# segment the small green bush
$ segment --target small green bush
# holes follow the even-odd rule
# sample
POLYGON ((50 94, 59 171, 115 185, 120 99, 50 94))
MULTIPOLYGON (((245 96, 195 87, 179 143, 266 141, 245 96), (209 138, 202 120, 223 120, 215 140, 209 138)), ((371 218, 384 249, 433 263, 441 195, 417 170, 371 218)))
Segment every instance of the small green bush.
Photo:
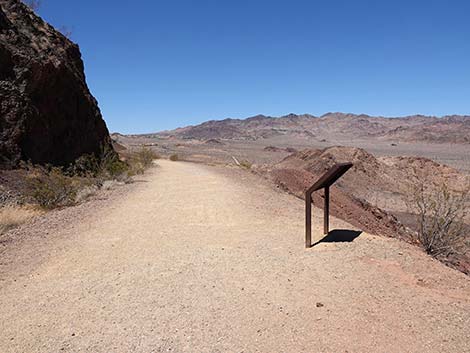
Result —
POLYGON ((111 147, 106 147, 102 149, 100 158, 98 177, 102 180, 115 179, 119 179, 126 175, 129 167, 126 163, 120 160, 119 156, 111 147))
POLYGON ((69 167, 66 172, 67 175, 72 176, 77 176, 87 178, 96 178, 102 181, 109 179, 117 179, 127 172, 128 167, 125 162, 121 161, 118 154, 111 148, 106 146, 102 148, 99 156, 92 154, 87 154, 80 157, 73 163, 69 167))
POLYGON ((71 164, 67 170, 66 174, 70 176, 91 177, 96 177, 100 172, 100 161, 95 155, 91 154, 87 154, 78 158, 75 162, 71 164))
POLYGON ((168 158, 172 161, 179 161, 179 157, 178 154, 173 154, 168 158))
POLYGON ((129 165, 122 161, 117 157, 114 159, 106 162, 101 171, 100 175, 103 180, 114 179, 118 180, 126 177, 129 170, 129 165))

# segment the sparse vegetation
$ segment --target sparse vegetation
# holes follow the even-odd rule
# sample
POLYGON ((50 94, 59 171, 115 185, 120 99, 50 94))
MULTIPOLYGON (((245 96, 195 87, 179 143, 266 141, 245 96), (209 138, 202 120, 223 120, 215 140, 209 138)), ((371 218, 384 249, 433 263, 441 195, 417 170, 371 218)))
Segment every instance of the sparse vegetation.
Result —
POLYGON ((149 168, 153 165, 153 161, 160 158, 153 150, 147 147, 143 146, 140 150, 134 152, 127 156, 126 160, 128 167, 128 175, 133 176, 139 174, 143 174, 145 170, 149 168))
POLYGON ((120 160, 119 156, 111 147, 106 147, 102 149, 101 155, 99 159, 98 171, 97 176, 101 182, 105 180, 113 179, 120 180, 127 180, 129 176, 128 173, 129 169, 129 165, 123 161, 120 160))
POLYGON ((78 177, 72 177, 65 175, 61 169, 57 167, 52 167, 48 168, 35 166, 31 168, 32 173, 29 177, 29 184, 30 196, 37 204, 46 209, 52 209, 58 207, 69 206, 75 204, 77 195, 81 185, 78 177))
MULTIPOLYGON (((129 172, 131 168, 130 164, 120 160, 119 155, 109 147, 103 147, 98 157, 92 154, 88 155, 84 155, 77 159, 67 170, 67 174, 70 176, 78 176, 88 178, 95 178, 100 183, 106 180, 127 180, 129 176, 129 172)), ((129 158, 132 160, 134 158, 133 155, 129 158)))
POLYGON ((145 169, 146 169, 152 166, 154 160, 161 158, 152 150, 151 149, 144 146, 138 151, 134 153, 134 157, 140 162, 145 169))
POLYGON ((143 174, 145 170, 152 166, 153 160, 159 157, 150 149, 143 147, 143 148, 127 156, 126 161, 121 161, 118 155, 110 148, 103 148, 99 157, 92 155, 85 155, 78 158, 76 162, 64 170, 62 168, 49 166, 35 166, 31 164, 25 164, 23 167, 29 171, 27 197, 42 207, 48 209, 73 205, 84 200, 93 194, 108 181, 130 182, 132 176, 138 174, 143 174))
POLYGON ((251 169, 252 165, 252 163, 246 160, 242 160, 240 163, 240 166, 243 168, 247 169, 251 169))
POLYGON ((170 155, 169 159, 172 161, 179 161, 179 155, 177 154, 173 154, 171 155, 170 155))
POLYGON ((465 246, 465 223, 470 210, 470 194, 469 187, 462 190, 451 190, 447 184, 435 185, 425 179, 419 179, 413 186, 409 193, 406 201, 411 212, 416 215, 417 230, 417 239, 425 251, 429 254, 437 258, 446 258, 452 255, 461 253, 465 246))
POLYGON ((39 211, 32 208, 21 207, 15 206, 5 206, 0 208, 0 235, 11 229, 16 227, 26 222, 39 213, 39 211))

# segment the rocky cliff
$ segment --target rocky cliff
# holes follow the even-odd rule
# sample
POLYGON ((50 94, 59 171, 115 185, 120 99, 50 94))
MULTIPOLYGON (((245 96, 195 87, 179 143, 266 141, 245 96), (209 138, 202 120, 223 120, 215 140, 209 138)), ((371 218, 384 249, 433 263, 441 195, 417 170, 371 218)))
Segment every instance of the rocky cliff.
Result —
POLYGON ((110 146, 109 134, 95 99, 91 94, 86 83, 83 64, 78 46, 72 42, 40 18, 19 0, 0 0, 0 168, 10 168, 16 166, 20 160, 30 160, 35 163, 50 163, 56 165, 66 165, 84 153, 99 153, 102 146, 110 146))

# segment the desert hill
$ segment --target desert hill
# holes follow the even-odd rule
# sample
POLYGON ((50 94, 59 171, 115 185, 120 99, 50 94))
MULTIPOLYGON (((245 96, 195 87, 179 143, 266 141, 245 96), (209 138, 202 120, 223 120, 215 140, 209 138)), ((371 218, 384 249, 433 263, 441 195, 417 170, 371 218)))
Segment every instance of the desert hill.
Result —
POLYGON ((275 169, 303 169, 318 177, 336 163, 351 162, 355 165, 339 182, 342 188, 360 198, 371 201, 375 198, 379 199, 396 199, 396 196, 407 192, 416 179, 425 179, 437 185, 445 183, 456 189, 462 188, 468 177, 453 168, 439 164, 429 159, 420 157, 377 157, 360 148, 336 146, 323 149, 307 149, 290 155, 275 165, 275 169))
POLYGON ((185 139, 223 139, 256 140, 269 138, 277 136, 287 136, 293 138, 309 139, 314 138, 318 139, 353 138, 374 138, 395 141, 423 141, 435 143, 470 143, 470 116, 446 116, 441 118, 418 115, 399 118, 374 117, 362 114, 328 113, 320 117, 307 114, 300 115, 292 114, 276 118, 262 115, 258 115, 244 120, 238 119, 212 120, 199 125, 186 127, 160 133, 159 136, 172 136, 185 139))
MULTIPOLYGON (((427 184, 437 188, 446 183, 452 190, 462 190, 469 184, 470 180, 469 176, 449 167, 421 157, 376 157, 362 149, 351 147, 331 147, 323 149, 308 149, 291 154, 278 163, 273 165, 260 167, 259 171, 285 190, 299 197, 303 197, 305 190, 309 187, 334 164, 345 162, 354 162, 354 167, 343 176, 333 188, 331 210, 334 215, 360 228, 372 233, 396 237, 410 241, 410 230, 402 224, 414 227, 413 215, 408 212, 405 200, 407 194, 419 180, 425 180, 427 184)), ((470 273, 470 252, 450 259, 449 264, 466 273, 470 273)), ((322 193, 315 193, 313 203, 322 208, 322 193)))
POLYGON ((95 99, 90 92, 87 86, 79 47, 36 15, 33 11, 19 0, 0 0, 0 168, 15 167, 20 160, 30 160, 35 163, 50 163, 58 165, 64 165, 74 161, 78 157, 86 153, 99 153, 102 146, 111 146, 108 131, 95 99))

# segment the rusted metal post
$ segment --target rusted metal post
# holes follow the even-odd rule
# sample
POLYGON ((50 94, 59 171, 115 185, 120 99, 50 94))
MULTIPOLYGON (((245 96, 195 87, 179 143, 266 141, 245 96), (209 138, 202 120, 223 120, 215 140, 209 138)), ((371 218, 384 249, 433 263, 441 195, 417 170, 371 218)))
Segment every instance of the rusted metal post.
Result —
POLYGON ((329 187, 325 187, 324 190, 324 233, 326 236, 329 232, 329 191, 329 187))
POLYGON ((311 231, 312 233, 311 224, 311 206, 312 202, 311 195, 308 191, 305 196, 306 205, 305 210, 306 208, 306 231, 305 244, 306 248, 310 248, 311 246, 311 231))
POLYGON ((324 233, 326 236, 329 232, 329 212, 330 186, 332 185, 354 165, 351 163, 341 163, 333 166, 324 174, 305 192, 306 212, 306 233, 305 242, 306 248, 312 247, 311 237, 312 231, 311 213, 312 211, 312 193, 321 189, 324 189, 324 233))

